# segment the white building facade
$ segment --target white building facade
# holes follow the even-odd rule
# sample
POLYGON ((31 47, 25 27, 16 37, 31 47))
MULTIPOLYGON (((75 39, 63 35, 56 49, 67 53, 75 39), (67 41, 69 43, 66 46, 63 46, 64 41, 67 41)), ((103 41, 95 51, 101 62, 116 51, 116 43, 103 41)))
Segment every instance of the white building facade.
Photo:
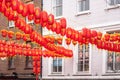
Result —
MULTIPOLYGON (((106 79, 108 80, 112 79, 111 80, 117 79, 120 80, 120 54, 118 53, 110 52, 103 50, 99 50, 97 47, 90 44, 88 45, 84 45, 80 46, 78 43, 75 47, 72 43, 69 47, 68 47, 65 42, 64 40, 62 46, 64 46, 66 48, 73 50, 73 57, 71 58, 47 58, 43 58, 43 60, 42 65, 43 63, 42 72, 42 76, 43 80, 93 80, 93 79, 97 80, 101 79, 102 80, 106 79)), ((79 31, 84 27, 85 27, 99 31, 103 33, 107 33, 120 32, 120 0, 43 0, 43 10, 47 11, 50 15, 50 13, 54 14, 56 20, 58 20, 58 22, 61 17, 65 17, 67 21, 67 27, 71 27, 79 31)), ((45 29, 44 28, 43 33, 44 35, 55 34, 45 29)))

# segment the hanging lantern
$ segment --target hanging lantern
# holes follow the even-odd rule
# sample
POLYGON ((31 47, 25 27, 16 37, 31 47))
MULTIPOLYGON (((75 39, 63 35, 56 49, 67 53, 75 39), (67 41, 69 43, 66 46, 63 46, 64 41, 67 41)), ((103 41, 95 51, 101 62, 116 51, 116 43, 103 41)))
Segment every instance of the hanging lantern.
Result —
POLYGON ((12 3, 11 5, 13 10, 17 10, 19 5, 18 4, 18 0, 12 0, 11 4, 12 3))
POLYGON ((41 8, 37 7, 36 6, 34 14, 35 18, 36 19, 40 19, 41 15, 40 17, 40 9, 41 8))
POLYGON ((110 34, 106 33, 104 36, 105 40, 108 41, 109 41, 110 37, 110 34))
POLYGON ((61 30, 60 22, 55 23, 57 24, 56 27, 55 33, 56 32, 58 34, 60 34, 61 30))
POLYGON ((33 3, 29 3, 28 5, 27 3, 28 11, 29 15, 34 14, 34 4, 33 3))
POLYGON ((41 14, 43 24, 44 22, 48 22, 48 13, 46 11, 42 11, 41 14))
POLYGON ((55 32, 57 27, 57 22, 55 21, 52 26, 52 31, 55 32))
POLYGON ((50 14, 48 16, 48 24, 51 25, 54 23, 54 15, 50 14))
POLYGON ((30 21, 34 19, 34 15, 32 14, 30 15, 28 15, 28 20, 30 20, 30 21))
POLYGON ((61 33, 60 33, 63 37, 66 33, 66 29, 61 29, 61 33))
POLYGON ((5 10, 4 14, 7 18, 10 14, 10 13, 9 9, 6 9, 6 12, 5 10))
POLYGON ((80 44, 82 41, 82 37, 83 39, 82 34, 83 33, 79 32, 78 36, 78 40, 80 44))
POLYGON ((72 30, 69 26, 66 30, 66 36, 69 38, 71 38, 72 32, 72 30))
POLYGON ((57 43, 61 45, 62 43, 62 38, 58 37, 57 39, 56 37, 57 43))
POLYGON ((61 18, 60 20, 61 28, 66 28, 67 24, 66 19, 65 18, 61 18))
POLYGON ((91 31, 91 36, 93 37, 97 37, 97 32, 94 30, 91 31))
POLYGON ((12 31, 8 31, 8 36, 9 38, 13 38, 14 34, 14 32, 12 31))
POLYGON ((3 1, 0 8, 0 10, 3 14, 4 13, 6 9, 5 3, 3 1))
POLYGON ((77 43, 77 41, 72 40, 72 44, 75 46, 77 43))
POLYGON ((16 39, 19 40, 21 39, 22 35, 20 32, 17 32, 16 35, 16 39))
POLYGON ((102 37, 102 34, 103 33, 99 32, 97 34, 97 38, 99 41, 102 37))
POLYGON ((86 28, 82 28, 82 35, 83 37, 87 37, 87 28, 85 27, 86 28))
POLYGON ((70 45, 71 41, 71 39, 70 38, 66 38, 65 40, 67 45, 70 45))
POLYGON ((27 5, 23 5, 23 9, 22 16, 25 17, 28 15, 28 10, 27 5))
POLYGON ((91 38, 91 30, 89 29, 87 29, 87 38, 91 38))
POLYGON ((23 34, 23 37, 22 37, 24 41, 26 41, 30 38, 29 37, 27 34, 23 34))
POLYGON ((21 14, 23 13, 24 5, 23 3, 19 1, 18 4, 19 5, 17 11, 20 15, 21 14))
POLYGON ((2 29, 4 30, 1 30, 3 38, 4 37, 6 37, 8 32, 6 31, 8 30, 2 29))

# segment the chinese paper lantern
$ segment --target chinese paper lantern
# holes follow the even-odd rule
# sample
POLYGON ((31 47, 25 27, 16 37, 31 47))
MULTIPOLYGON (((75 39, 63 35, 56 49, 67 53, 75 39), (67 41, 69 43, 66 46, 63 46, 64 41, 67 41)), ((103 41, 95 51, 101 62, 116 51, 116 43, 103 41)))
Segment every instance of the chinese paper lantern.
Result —
POLYGON ((72 30, 69 26, 66 30, 66 36, 69 38, 71 38, 72 32, 72 30))
POLYGON ((82 35, 83 37, 87 37, 87 28, 85 27, 86 28, 82 28, 82 35))
POLYGON ((97 34, 97 39, 101 40, 100 39, 102 38, 102 34, 103 33, 99 32, 97 34))
POLYGON ((63 37, 66 33, 66 29, 61 29, 61 33, 60 33, 63 37))
POLYGON ((22 35, 20 32, 17 32, 16 35, 16 39, 19 40, 21 39, 22 35))
POLYGON ((65 40, 67 45, 70 45, 71 41, 71 39, 70 38, 66 38, 65 40))
POLYGON ((24 41, 26 41, 30 38, 29 37, 27 34, 23 34, 23 37, 22 37, 24 41))
POLYGON ((8 31, 8 36, 9 38, 13 38, 14 34, 14 32, 12 31, 8 31))
POLYGON ((87 38, 91 38, 91 30, 89 29, 87 29, 87 38))
POLYGON ((15 11, 13 11, 13 20, 17 20, 18 18, 18 13, 15 11))
POLYGON ((30 21, 34 19, 34 15, 32 14, 30 15, 28 15, 28 20, 30 20, 30 21))
POLYGON ((10 13, 9 9, 6 9, 6 11, 4 13, 5 16, 8 17, 10 13))
POLYGON ((18 8, 18 0, 12 0, 11 4, 12 3, 11 5, 13 10, 17 10, 18 8))
POLYGON ((106 33, 104 36, 104 37, 107 42, 110 38, 110 34, 106 33))
POLYGON ((60 22, 56 22, 57 26, 56 24, 56 28, 55 32, 58 34, 60 34, 61 30, 60 22))
POLYGON ((29 15, 34 14, 34 4, 33 3, 29 3, 28 5, 27 3, 28 11, 29 15))
POLYGON ((97 32, 94 30, 91 31, 91 36, 93 37, 97 37, 97 32))
POLYGON ((52 26, 52 30, 54 33, 57 27, 57 22, 55 21, 52 26))
POLYGON ((62 42, 62 37, 61 39, 60 37, 56 39, 58 44, 60 44, 61 46, 62 42))
POLYGON ((75 46, 77 43, 77 41, 72 40, 72 44, 75 46))
POLYGON ((5 37, 7 36, 7 30, 3 29, 2 31, 1 29, 2 36, 5 37))
POLYGON ((44 22, 48 22, 48 13, 46 11, 42 11, 41 14, 43 24, 44 22))
POLYGON ((48 24, 51 25, 54 23, 54 15, 50 14, 48 16, 48 24))
POLYGON ((83 39, 82 35, 81 31, 80 33, 79 31, 78 38, 78 40, 81 44, 82 41, 82 37, 83 39))
POLYGON ((23 9, 22 16, 25 17, 28 15, 28 10, 27 5, 23 5, 23 9))
POLYGON ((67 23, 65 18, 61 18, 60 20, 61 28, 66 28, 67 23))
POLYGON ((36 7, 34 12, 35 18, 36 19, 40 19, 41 15, 40 17, 40 8, 38 7, 36 7))

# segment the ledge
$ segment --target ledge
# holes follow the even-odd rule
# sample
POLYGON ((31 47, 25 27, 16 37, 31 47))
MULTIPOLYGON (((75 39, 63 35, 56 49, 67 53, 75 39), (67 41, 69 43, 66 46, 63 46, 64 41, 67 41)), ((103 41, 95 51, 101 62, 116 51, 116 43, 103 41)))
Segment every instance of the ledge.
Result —
POLYGON ((104 9, 106 10, 106 11, 114 9, 120 8, 120 5, 113 5, 115 6, 110 6, 104 9))
POLYGON ((78 16, 91 14, 91 12, 89 10, 87 11, 78 12, 75 16, 78 16))

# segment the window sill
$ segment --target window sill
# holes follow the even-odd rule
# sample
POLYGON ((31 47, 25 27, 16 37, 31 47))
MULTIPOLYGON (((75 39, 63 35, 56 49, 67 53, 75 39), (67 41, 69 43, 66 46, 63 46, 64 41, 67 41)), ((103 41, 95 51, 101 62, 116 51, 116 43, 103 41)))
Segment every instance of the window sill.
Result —
POLYGON ((88 72, 78 72, 75 74, 72 75, 75 76, 91 76, 93 75, 88 72))
POLYGON ((117 5, 111 6, 110 6, 105 9, 106 10, 110 10, 120 8, 120 4, 117 5))
POLYGON ((91 14, 91 12, 89 10, 87 11, 78 12, 75 16, 78 16, 91 14))
POLYGON ((34 68, 24 68, 24 70, 32 70, 34 68))
POLYGON ((112 72, 108 72, 102 75, 103 76, 119 76, 120 75, 119 71, 118 73, 112 72))
POLYGON ((54 20, 58 20, 62 18, 64 16, 59 16, 54 18, 56 19, 54 20))
POLYGON ((15 70, 17 68, 8 68, 8 70, 15 70))
POLYGON ((56 72, 54 73, 48 74, 48 76, 63 76, 65 75, 61 73, 63 72, 56 72))

